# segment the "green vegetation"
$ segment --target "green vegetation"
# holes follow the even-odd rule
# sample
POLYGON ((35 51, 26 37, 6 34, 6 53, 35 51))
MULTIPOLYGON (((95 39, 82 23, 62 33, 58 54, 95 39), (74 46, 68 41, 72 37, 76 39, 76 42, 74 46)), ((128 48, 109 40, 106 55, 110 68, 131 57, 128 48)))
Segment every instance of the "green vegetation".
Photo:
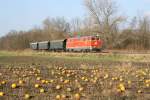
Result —
POLYGON ((46 58, 50 59, 51 58, 62 59, 73 60, 77 60, 81 61, 79 60, 88 61, 97 61, 101 62, 106 61, 104 62, 112 61, 110 62, 114 61, 113 62, 117 61, 134 62, 148 62, 150 55, 150 54, 118 54, 120 53, 116 54, 110 53, 106 54, 100 53, 72 53, 56 52, 44 52, 28 51, 15 51, 17 52, 11 51, 0 51, 0 57, 15 56, 26 56, 46 58))

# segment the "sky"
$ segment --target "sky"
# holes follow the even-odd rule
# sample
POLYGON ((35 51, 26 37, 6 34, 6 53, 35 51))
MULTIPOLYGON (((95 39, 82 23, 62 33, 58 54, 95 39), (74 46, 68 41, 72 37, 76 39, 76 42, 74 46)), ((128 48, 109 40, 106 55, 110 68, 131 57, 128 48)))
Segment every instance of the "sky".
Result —
MULTIPOLYGON (((16 31, 23 30, 28 30, 33 28, 33 27, 42 25, 43 20, 47 18, 48 17, 64 17, 67 19, 78 17, 82 18, 86 16, 87 14, 85 7, 83 5, 83 0, 0 0, 0 36, 2 36, 12 30, 18 30, 16 31)), ((118 7, 119 12, 125 16, 129 17, 129 18, 137 15, 137 13, 139 13, 145 15, 150 16, 150 0, 116 0, 118 7)))

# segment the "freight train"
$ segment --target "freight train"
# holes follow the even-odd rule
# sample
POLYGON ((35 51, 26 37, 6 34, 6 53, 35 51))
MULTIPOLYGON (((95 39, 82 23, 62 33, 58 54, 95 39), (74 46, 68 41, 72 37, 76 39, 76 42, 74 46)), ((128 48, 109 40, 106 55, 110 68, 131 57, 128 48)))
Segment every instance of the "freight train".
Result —
POLYGON ((73 52, 86 52, 97 51, 101 51, 103 48, 103 42, 100 38, 99 36, 83 36, 81 37, 74 37, 61 40, 47 41, 40 42, 30 43, 30 48, 34 50, 38 50, 53 51, 58 51, 73 52))

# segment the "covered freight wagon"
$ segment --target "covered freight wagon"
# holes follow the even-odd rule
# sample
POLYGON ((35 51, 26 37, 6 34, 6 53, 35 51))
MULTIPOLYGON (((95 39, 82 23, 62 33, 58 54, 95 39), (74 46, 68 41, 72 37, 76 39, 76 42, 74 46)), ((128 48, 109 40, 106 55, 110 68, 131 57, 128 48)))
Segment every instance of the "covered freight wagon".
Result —
POLYGON ((45 41, 43 42, 38 42, 39 47, 37 48, 40 50, 49 50, 50 46, 50 42, 49 41, 45 41))
POLYGON ((36 42, 34 43, 30 43, 30 48, 34 50, 38 50, 38 43, 36 42))
POLYGON ((66 39, 64 40, 60 40, 50 41, 50 46, 49 50, 58 51, 58 50, 65 51, 66 49, 66 39))

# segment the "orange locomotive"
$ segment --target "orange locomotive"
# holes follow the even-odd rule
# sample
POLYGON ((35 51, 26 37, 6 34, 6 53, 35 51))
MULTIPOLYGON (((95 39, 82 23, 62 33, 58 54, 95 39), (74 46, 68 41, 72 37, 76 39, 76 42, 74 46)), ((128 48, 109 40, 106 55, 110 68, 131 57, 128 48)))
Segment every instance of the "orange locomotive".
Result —
POLYGON ((86 52, 93 51, 101 51, 103 46, 103 41, 97 36, 82 36, 84 37, 80 37, 68 38, 66 44, 66 51, 82 51, 86 52))

